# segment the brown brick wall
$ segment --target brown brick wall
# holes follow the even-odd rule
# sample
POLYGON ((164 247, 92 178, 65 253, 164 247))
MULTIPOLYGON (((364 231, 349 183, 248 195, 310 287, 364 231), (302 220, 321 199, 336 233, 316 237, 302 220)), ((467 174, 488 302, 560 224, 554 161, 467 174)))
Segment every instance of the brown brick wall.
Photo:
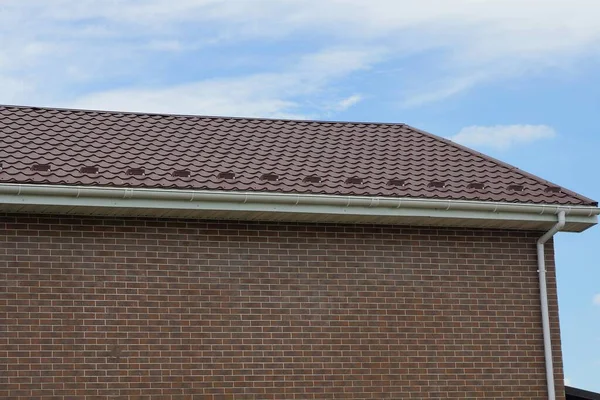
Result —
MULTIPOLYGON (((535 250, 536 232, 327 225, 24 216, 0 216, 1 313, 0 354, 0 397, 15 399, 35 398, 70 399, 152 398, 163 399, 208 398, 221 399, 524 399, 545 399, 546 393, 535 250)), ((550 303, 554 337, 557 392, 563 400, 562 373, 552 246, 548 245, 550 303)))

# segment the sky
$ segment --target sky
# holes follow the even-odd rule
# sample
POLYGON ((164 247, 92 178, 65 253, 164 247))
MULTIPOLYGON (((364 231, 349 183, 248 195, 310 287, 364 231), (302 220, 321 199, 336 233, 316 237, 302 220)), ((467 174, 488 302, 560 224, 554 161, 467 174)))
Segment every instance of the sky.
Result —
MULTIPOLYGON (((600 177, 597 160, 600 138, 597 120, 600 109, 600 0, 185 0, 0 0, 0 104, 7 104, 187 114, 383 122, 402 122, 456 141, 600 201, 600 177)), ((560 233, 555 237, 561 330, 566 382, 573 386, 600 393, 600 227, 579 234, 560 233)))

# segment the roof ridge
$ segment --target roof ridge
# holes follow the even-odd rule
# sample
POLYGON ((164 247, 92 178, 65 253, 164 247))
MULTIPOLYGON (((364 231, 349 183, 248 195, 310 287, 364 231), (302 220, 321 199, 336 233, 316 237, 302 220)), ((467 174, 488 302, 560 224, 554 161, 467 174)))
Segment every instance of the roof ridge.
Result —
POLYGON ((357 121, 326 120, 310 119, 273 118, 263 117, 241 117, 218 115, 186 114, 132 111, 106 110, 78 108, 39 106, 20 105, 8 104, 0 104, 0 108, 36 109, 54 111, 79 112, 125 115, 143 115, 152 116, 169 117, 219 119, 247 120, 264 121, 296 122, 301 123, 303 122, 325 124, 341 124, 350 125, 354 124, 367 125, 403 126, 407 126, 405 123, 393 122, 357 121))
POLYGON ((442 141, 447 144, 459 149, 467 152, 484 160, 489 161, 510 169, 522 175, 523 176, 551 186, 560 187, 562 191, 570 195, 591 203, 597 203, 596 201, 571 190, 567 189, 563 186, 542 178, 536 175, 523 170, 515 166, 465 146, 451 140, 414 127, 406 124, 404 126, 434 139, 442 141))

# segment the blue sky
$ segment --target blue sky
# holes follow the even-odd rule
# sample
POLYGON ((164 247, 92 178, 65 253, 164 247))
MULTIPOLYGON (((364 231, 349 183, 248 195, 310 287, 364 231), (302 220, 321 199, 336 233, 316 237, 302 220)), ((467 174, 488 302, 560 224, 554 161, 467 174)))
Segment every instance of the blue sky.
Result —
MULTIPOLYGON (((596 0, 309 0, 179 0, 175 1, 151 0, 1 0, 0 5, 0 103, 193 114, 404 122, 472 147, 597 200, 600 199, 600 176, 597 162, 600 134, 596 118, 600 110, 600 3, 596 0)), ((566 378, 571 385, 600 392, 600 227, 578 234, 559 233, 556 240, 560 313, 566 378)))

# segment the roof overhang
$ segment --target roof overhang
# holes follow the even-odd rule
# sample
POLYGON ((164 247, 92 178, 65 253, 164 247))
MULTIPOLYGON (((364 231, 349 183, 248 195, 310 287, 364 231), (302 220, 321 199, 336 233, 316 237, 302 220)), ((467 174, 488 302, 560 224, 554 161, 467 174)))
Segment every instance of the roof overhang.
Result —
POLYGON ((600 393, 597 393, 584 390, 568 386, 565 386, 566 400, 600 400, 600 393))
POLYGON ((596 224, 600 211, 598 207, 449 200, 405 198, 245 192, 187 190, 26 184, 0 184, 0 212, 135 217, 222 219, 376 224, 385 224, 538 230, 547 230, 556 223, 557 213, 561 210, 566 211, 566 231, 580 232, 596 224))

